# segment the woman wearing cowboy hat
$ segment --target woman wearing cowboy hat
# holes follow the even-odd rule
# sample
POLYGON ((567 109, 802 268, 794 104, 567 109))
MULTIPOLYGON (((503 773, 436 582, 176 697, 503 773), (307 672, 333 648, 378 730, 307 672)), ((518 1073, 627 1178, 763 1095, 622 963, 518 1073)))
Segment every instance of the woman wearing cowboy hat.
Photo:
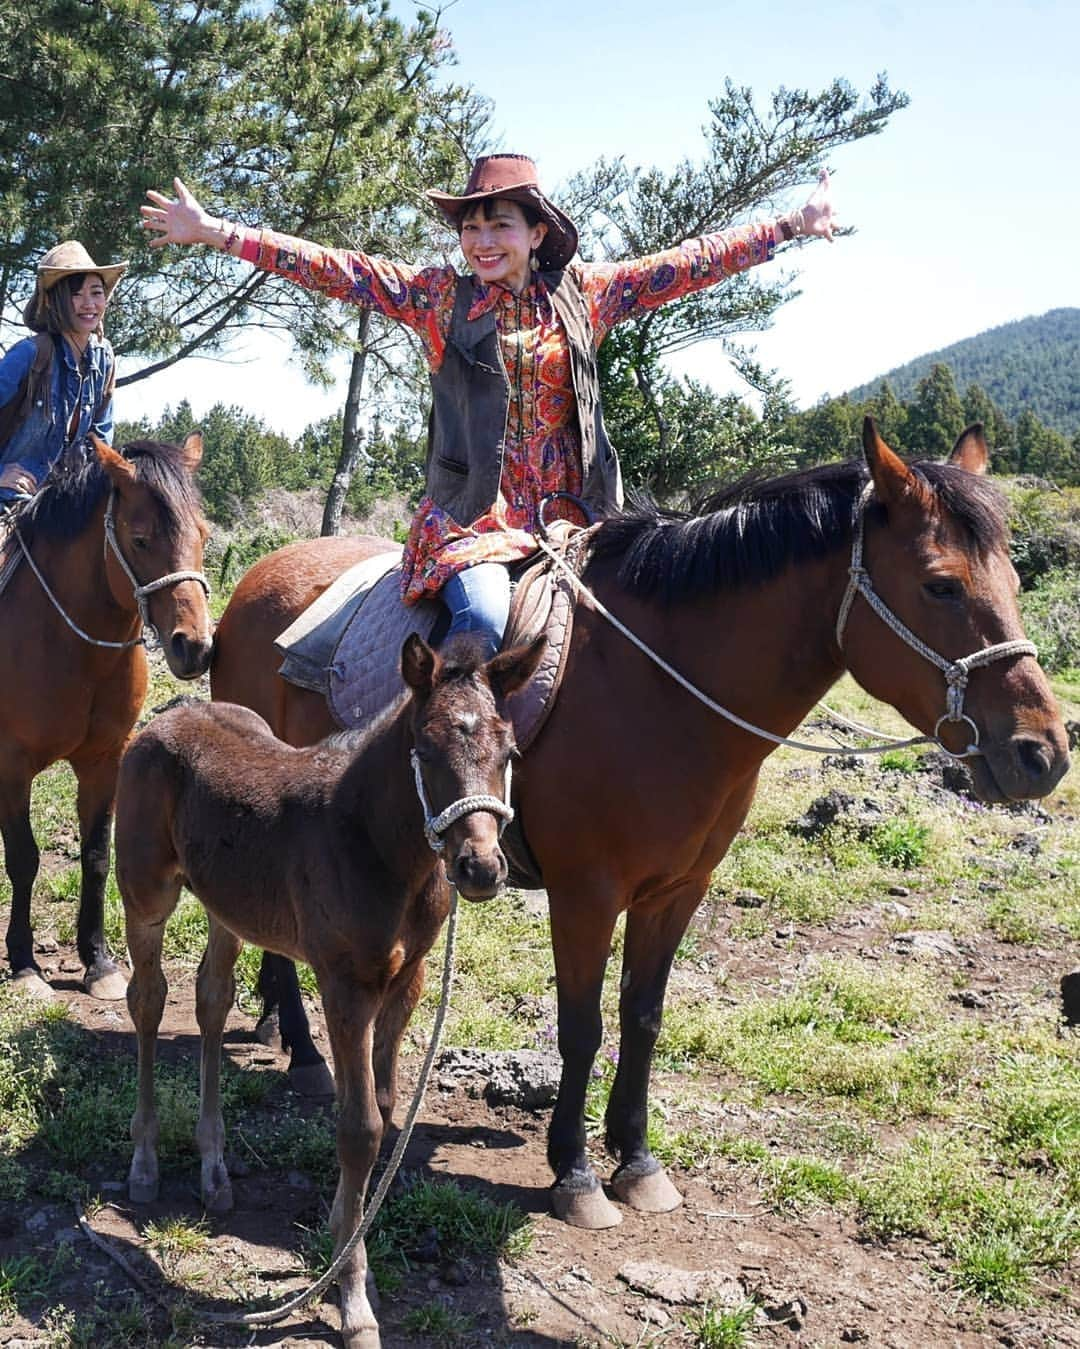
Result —
POLYGON ((601 515, 621 504, 621 475, 602 423, 595 349, 614 325, 771 259, 777 244, 802 234, 831 238, 834 221, 825 173, 811 201, 790 216, 693 239, 650 257, 603 265, 574 262, 578 236, 575 226, 540 190, 533 161, 521 155, 501 154, 477 160, 462 196, 430 191, 428 196, 457 233, 469 271, 461 275, 451 266, 417 268, 347 250, 327 249, 290 236, 251 229, 209 216, 178 179, 175 200, 152 191, 141 210, 154 247, 170 243, 210 245, 331 297, 365 306, 411 327, 422 340, 431 375, 433 402, 429 428, 426 492, 413 520, 404 555, 401 590, 407 603, 439 594, 452 613, 450 632, 477 631, 497 650, 509 609, 508 565, 534 552, 541 501, 559 492, 544 509, 549 516, 575 518, 574 497, 601 515))
POLYGON ((103 335, 102 320, 111 295, 127 263, 99 267, 79 241, 67 241, 54 246, 39 260, 34 293, 24 309, 24 323, 37 335, 17 342, 0 360, 0 505, 32 496, 64 449, 82 440, 92 431, 111 444, 113 428, 112 392, 115 368, 113 349, 103 335))

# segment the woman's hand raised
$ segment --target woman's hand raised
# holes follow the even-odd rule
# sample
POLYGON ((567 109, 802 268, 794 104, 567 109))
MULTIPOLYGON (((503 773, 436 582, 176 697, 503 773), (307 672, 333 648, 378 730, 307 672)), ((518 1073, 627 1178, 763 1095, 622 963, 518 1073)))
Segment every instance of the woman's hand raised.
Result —
POLYGON ((796 215, 802 217, 801 228, 796 232, 805 236, 820 236, 832 243, 833 233, 839 222, 831 199, 830 180, 828 170, 822 169, 819 174, 817 187, 806 203, 796 215))
POLYGON ((222 222, 209 215, 179 178, 174 178, 173 185, 176 196, 175 200, 153 190, 148 190, 146 196, 152 204, 140 206, 143 230, 154 235, 149 241, 151 247, 159 248, 169 244, 209 244, 221 247, 223 238, 222 222))

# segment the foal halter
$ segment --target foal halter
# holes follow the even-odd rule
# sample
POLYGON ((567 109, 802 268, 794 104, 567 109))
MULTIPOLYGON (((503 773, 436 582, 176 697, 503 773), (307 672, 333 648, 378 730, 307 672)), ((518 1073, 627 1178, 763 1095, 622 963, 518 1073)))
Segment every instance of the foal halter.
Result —
POLYGON ((884 623, 912 649, 943 672, 946 682, 946 710, 935 724, 931 740, 953 759, 960 759, 980 755, 978 726, 962 711, 970 671, 1004 658, 1020 655, 1038 657, 1037 646, 1027 639, 1018 639, 994 644, 951 662, 924 643, 891 611, 875 591, 863 561, 865 512, 874 492, 873 482, 867 482, 854 508, 852 551, 848 583, 840 605, 835 632, 837 645, 843 652, 843 637, 848 617, 856 595, 861 595, 884 623), (968 724, 974 738, 963 753, 952 753, 941 743, 938 730, 944 722, 968 724))
POLYGON ((131 584, 144 630, 139 637, 124 641, 114 641, 94 638, 78 627, 66 612, 34 560, 17 526, 14 533, 25 559, 49 600, 70 629, 83 640, 92 646, 121 650, 144 644, 150 650, 160 647, 160 639, 156 629, 151 621, 146 596, 168 586, 188 580, 197 581, 203 588, 208 600, 210 595, 210 585, 204 573, 196 571, 177 571, 143 585, 138 580, 121 551, 116 537, 113 510, 116 494, 115 489, 110 492, 104 523, 106 557, 110 548, 131 584))
POLYGON ((432 814, 423 781, 419 755, 414 747, 410 752, 417 793, 424 813, 425 820, 424 827, 425 837, 431 849, 439 855, 445 850, 445 841, 442 836, 451 825, 464 816, 481 811, 487 811, 500 818, 499 831, 500 836, 509 822, 513 820, 515 811, 508 805, 511 782, 511 763, 507 763, 503 798, 491 795, 477 794, 463 797, 452 803, 436 816, 432 814))

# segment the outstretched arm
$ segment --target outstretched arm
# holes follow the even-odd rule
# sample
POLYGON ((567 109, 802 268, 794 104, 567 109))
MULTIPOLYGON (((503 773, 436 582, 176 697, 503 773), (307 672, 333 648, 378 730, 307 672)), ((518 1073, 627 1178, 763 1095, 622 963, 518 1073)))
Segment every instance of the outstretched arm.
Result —
POLYGON ((831 241, 838 221, 831 199, 828 173, 822 170, 814 193, 800 209, 765 223, 741 226, 691 239, 652 255, 609 264, 586 264, 581 268, 582 284, 590 300, 597 343, 616 324, 716 284, 772 259, 778 246, 799 237, 822 237, 831 241))
POLYGON ((159 248, 169 244, 210 246, 326 296, 368 308, 412 328, 421 338, 431 363, 438 364, 445 344, 439 316, 451 304, 456 275, 449 267, 419 269, 354 250, 327 248, 297 237, 251 228, 209 214, 179 178, 174 179, 175 200, 153 190, 146 192, 151 204, 140 207, 143 228, 151 237, 149 246, 159 248))

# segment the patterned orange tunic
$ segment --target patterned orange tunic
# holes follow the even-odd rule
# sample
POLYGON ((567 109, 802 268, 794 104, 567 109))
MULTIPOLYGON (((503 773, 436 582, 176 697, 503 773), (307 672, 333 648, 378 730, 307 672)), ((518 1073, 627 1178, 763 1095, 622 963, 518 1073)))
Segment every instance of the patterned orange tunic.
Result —
MULTIPOLYGON (((533 553, 539 503, 550 492, 580 493, 582 478, 579 435, 566 340, 541 275, 518 296, 500 285, 477 283, 470 319, 492 310, 510 388, 510 404, 499 493, 489 512, 465 527, 424 497, 414 517, 403 556, 402 593, 407 604, 436 594, 453 574, 482 561, 512 562, 533 553)), ((420 336, 431 372, 439 370, 445 351, 459 274, 450 266, 414 268, 354 251, 325 249, 303 240, 267 231, 243 231, 241 256, 256 265, 334 298, 358 304, 409 326, 420 336)), ((572 264, 570 270, 588 301, 597 347, 614 325, 772 259, 776 242, 772 224, 749 226, 697 238, 648 257, 608 264, 572 264)), ((549 513, 574 515, 570 503, 556 502, 549 513)))

